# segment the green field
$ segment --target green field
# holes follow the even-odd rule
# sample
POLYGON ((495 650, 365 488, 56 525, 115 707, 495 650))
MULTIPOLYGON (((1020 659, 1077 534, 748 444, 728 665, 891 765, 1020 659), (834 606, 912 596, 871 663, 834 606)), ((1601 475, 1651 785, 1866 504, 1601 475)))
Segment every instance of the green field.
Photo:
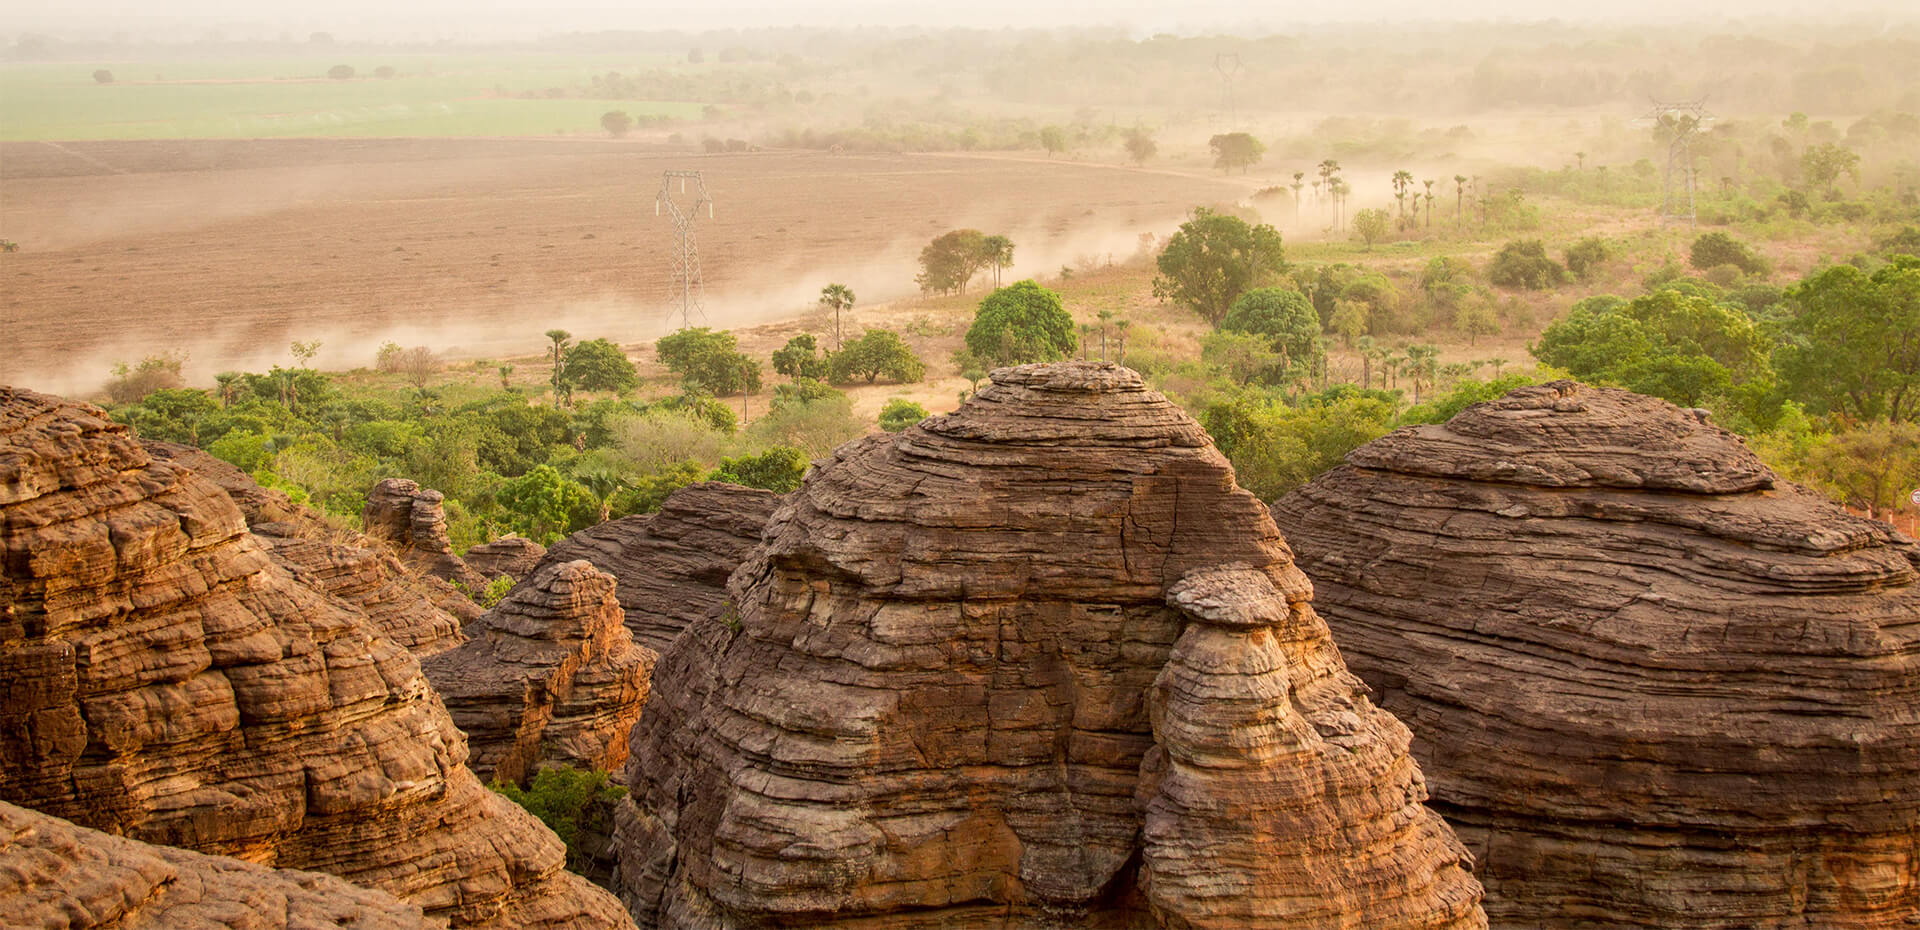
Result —
POLYGON ((660 63, 538 55, 496 57, 393 55, 362 61, 352 54, 322 57, 16 64, 0 67, 0 140, 108 140, 112 139, 424 136, 522 136, 600 132, 599 117, 608 110, 681 119, 699 118, 701 103, 548 97, 553 88, 573 95, 585 90, 591 75, 658 67, 660 63), (357 76, 346 80, 327 79, 328 68, 341 64, 353 66, 357 76), (114 83, 97 83, 91 75, 97 67, 112 71, 114 83), (391 79, 372 76, 381 65, 396 70, 391 79))

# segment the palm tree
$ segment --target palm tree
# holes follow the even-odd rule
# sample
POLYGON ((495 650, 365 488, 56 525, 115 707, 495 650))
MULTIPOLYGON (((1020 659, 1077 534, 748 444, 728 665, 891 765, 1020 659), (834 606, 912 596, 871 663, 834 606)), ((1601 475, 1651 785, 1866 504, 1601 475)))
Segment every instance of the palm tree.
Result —
POLYGON ((554 392, 554 409, 560 409, 564 390, 562 367, 571 334, 566 330, 555 328, 545 332, 546 337, 553 343, 547 352, 553 363, 551 380, 554 392))
POLYGON ((1373 355, 1376 348, 1376 341, 1372 336, 1362 335, 1355 340, 1355 344, 1363 364, 1363 372, 1362 389, 1371 388, 1371 374, 1373 355))
POLYGON ((1334 189, 1333 185, 1334 177, 1340 170, 1339 162, 1330 158, 1322 160, 1317 167, 1322 180, 1322 184, 1329 196, 1334 196, 1334 189))
POLYGON ((1392 181, 1398 206, 1398 217, 1404 226, 1405 214, 1405 198, 1414 180, 1412 174, 1408 171, 1403 169, 1395 172, 1392 177, 1392 181))
POLYGON ((604 523, 610 518, 611 498, 621 491, 632 488, 631 483, 608 462, 595 458, 583 458, 573 468, 573 478, 592 493, 599 503, 599 521, 604 523))
POLYGON ((1579 151, 1575 153, 1578 165, 1580 171, 1584 171, 1584 160, 1587 154, 1583 151, 1579 151))
POLYGON ((1293 193, 1294 219, 1294 225, 1298 227, 1299 219, 1300 196, 1303 185, 1304 172, 1294 172, 1293 177, 1293 182, 1290 186, 1293 193))
POLYGON ((1407 373, 1413 382, 1415 405, 1421 403, 1421 387, 1423 383, 1431 385, 1438 375, 1438 347, 1433 345, 1418 345, 1408 347, 1406 363, 1407 373))
POLYGON ((1493 357, 1486 360, 1486 363, 1493 368, 1495 378, 1499 377, 1501 368, 1508 362, 1503 358, 1497 357, 1493 357))
POLYGON ((1115 321, 1116 331, 1116 342, 1115 361, 1119 364, 1124 364, 1124 352, 1125 338, 1131 322, 1124 317, 1115 321))
POLYGON ((835 351, 840 351, 843 345, 841 318, 842 311, 849 309, 854 305, 855 295, 847 286, 837 283, 831 283, 822 289, 819 301, 820 305, 831 308, 834 314, 835 351))
POLYGON ((242 373, 229 371, 216 374, 215 378, 218 388, 218 394, 222 407, 228 407, 237 399, 242 373))
POLYGON ((1456 174, 1453 178, 1456 184, 1456 223, 1460 221, 1464 196, 1464 188, 1467 181, 1467 176, 1456 174))
POLYGON ((498 366, 498 373, 502 390, 507 390, 511 389, 510 378, 516 367, 511 364, 502 364, 498 366))
POLYGON ((1336 211, 1336 230, 1344 233, 1344 206, 1346 198, 1351 192, 1351 187, 1342 178, 1334 177, 1332 182, 1336 211))
POLYGON ((1436 181, 1429 179, 1423 182, 1425 188, 1426 222, 1427 229, 1431 229, 1432 210, 1432 206, 1434 198, 1433 187, 1436 181))

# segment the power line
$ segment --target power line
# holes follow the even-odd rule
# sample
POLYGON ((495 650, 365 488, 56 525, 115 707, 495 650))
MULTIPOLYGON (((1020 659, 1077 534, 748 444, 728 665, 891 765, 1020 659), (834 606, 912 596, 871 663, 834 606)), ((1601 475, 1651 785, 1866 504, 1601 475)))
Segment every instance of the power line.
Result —
POLYGON ((662 185, 656 197, 656 215, 666 214, 674 223, 677 234, 677 251, 669 255, 670 279, 680 294, 681 329, 691 327, 694 315, 701 313, 702 289, 701 272, 694 232, 694 221, 704 205, 710 220, 713 216, 713 204, 700 171, 669 169, 663 172, 662 185), (689 208, 684 211, 674 200, 676 179, 682 196, 687 193, 690 181, 696 196, 689 208))

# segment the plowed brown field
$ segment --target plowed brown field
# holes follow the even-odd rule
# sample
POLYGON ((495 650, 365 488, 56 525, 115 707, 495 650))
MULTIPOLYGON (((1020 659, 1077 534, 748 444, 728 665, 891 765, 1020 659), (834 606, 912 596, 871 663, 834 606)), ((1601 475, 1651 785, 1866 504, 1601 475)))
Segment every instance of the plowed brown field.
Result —
POLYGON ((1243 197, 1242 182, 1063 161, 934 155, 868 156, 774 152, 701 157, 623 143, 492 140, 284 140, 232 142, 8 143, 0 146, 0 234, 22 246, 0 261, 0 381, 68 393, 98 386, 111 363, 175 349, 189 353, 189 373, 203 383, 212 371, 284 363, 289 340, 322 339, 321 367, 367 366, 377 343, 389 339, 471 357, 536 353, 551 326, 630 343, 650 340, 672 328, 667 276, 672 224, 653 210, 663 168, 700 168, 716 204, 714 217, 699 220, 697 240, 706 283, 704 323, 727 326, 797 315, 829 280, 850 284, 865 304, 913 292, 914 257, 929 238, 949 228, 971 226, 1012 236, 1018 245, 1016 274, 1046 272, 1093 255, 1127 256, 1141 232, 1166 233, 1192 206, 1243 197))

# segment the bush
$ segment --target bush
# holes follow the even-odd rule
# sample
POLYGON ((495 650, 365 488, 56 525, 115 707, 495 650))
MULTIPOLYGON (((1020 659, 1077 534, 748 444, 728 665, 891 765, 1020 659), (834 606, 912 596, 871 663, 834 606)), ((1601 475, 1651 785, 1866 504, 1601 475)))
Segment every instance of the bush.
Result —
POLYGON ((335 80, 344 80, 351 79, 355 73, 355 69, 351 66, 342 64, 333 66, 327 72, 328 77, 335 80))
POLYGON ((1236 300, 1220 327, 1224 331, 1256 334, 1268 337, 1273 350, 1281 355, 1284 365, 1314 361, 1319 353, 1320 320, 1303 293, 1289 289, 1267 287, 1248 291, 1236 300))
POLYGON ((666 498, 679 489, 704 480, 707 471, 699 464, 689 460, 675 464, 663 471, 633 480, 628 488, 615 494, 610 502, 610 516, 617 517, 658 511, 666 498))
POLYGON ((795 380, 806 379, 820 380, 828 376, 828 362, 819 355, 817 338, 808 332, 789 338, 784 347, 774 352, 771 361, 776 373, 786 375, 795 380))
POLYGON ((563 384, 580 390, 626 392, 638 387, 638 375, 634 365, 617 345, 603 337, 578 343, 565 354, 561 379, 563 384))
POLYGON ((686 383, 717 395, 759 391, 761 384, 760 363, 736 350, 737 338, 729 332, 700 327, 683 329, 658 340, 656 346, 658 358, 670 370, 682 376, 686 383))
POLYGON ((966 350, 996 367, 1069 358, 1076 346, 1074 323, 1062 305, 1058 294, 1029 279, 999 289, 982 300, 965 338, 966 350))
POLYGON ((899 432, 929 417, 928 412, 922 405, 904 398, 893 398, 888 401, 879 414, 878 421, 881 428, 888 432, 899 432))
POLYGON ((1723 265, 1732 265, 1745 274, 1762 276, 1770 272, 1770 264, 1750 247, 1723 232, 1713 231, 1701 235, 1692 244, 1689 254, 1689 264, 1696 269, 1704 271, 1723 265))
POLYGON ((825 457, 841 444, 867 432, 867 424, 853 415, 850 400, 842 392, 834 391, 829 396, 775 405, 767 415, 754 422, 746 432, 749 441, 765 446, 785 445, 802 449, 810 459, 825 457))
POLYGON ((709 476, 709 480, 720 481, 767 490, 782 494, 792 492, 799 487, 809 465, 809 459, 803 450, 789 446, 774 446, 757 455, 723 459, 719 467, 709 476))
POLYGON ((1586 280, 1599 271, 1600 266, 1610 258, 1610 250, 1605 240, 1598 237, 1588 237, 1580 240, 1567 248, 1565 255, 1567 269, 1578 279, 1586 280))
POLYGON ((727 442, 724 434, 690 411, 665 409, 656 407, 638 415, 617 420, 612 427, 613 442, 637 471, 646 474, 656 473, 688 461, 709 464, 718 459, 727 442))
POLYGON ((111 71, 106 69, 97 69, 92 74, 93 79, 100 84, 109 84, 114 82, 115 78, 111 71))
POLYGON ((382 344, 376 352, 375 367, 376 371, 389 374, 398 372, 400 367, 400 360, 404 349, 394 341, 387 341, 382 344))
POLYGON ((576 770, 568 765, 545 769, 534 775, 526 789, 510 782, 493 781, 487 786, 522 807, 545 823, 566 844, 569 869, 582 872, 595 853, 582 842, 589 837, 610 835, 615 803, 625 796, 626 790, 610 783, 607 773, 595 770, 576 770))
POLYGON ((515 528, 529 538, 544 545, 550 545, 559 538, 593 525, 600 515, 599 502, 587 488, 547 464, 539 464, 520 477, 506 482, 499 491, 498 502, 510 514, 515 528))
POLYGON ((1496 255, 1489 267, 1489 280, 1497 286, 1535 290, 1549 289, 1562 283, 1565 278, 1565 269, 1548 257, 1540 240, 1514 240, 1506 243, 1496 255))
POLYGON ((614 138, 623 138, 630 130, 634 123, 633 118, 623 110, 613 110, 603 114, 600 119, 601 126, 614 138))
POLYGON ((147 356, 135 365, 130 366, 124 362, 115 364, 112 369, 113 377, 105 387, 112 402, 116 404, 137 403, 156 391, 181 388, 184 384, 181 372, 186 358, 184 354, 169 352, 164 354, 147 356))
POLYGON ((829 380, 835 384, 845 384, 860 378, 871 385, 882 375, 898 383, 916 383, 924 377, 925 366, 897 334, 889 330, 876 329, 866 331, 861 338, 850 343, 841 351, 832 354, 828 360, 829 380))

